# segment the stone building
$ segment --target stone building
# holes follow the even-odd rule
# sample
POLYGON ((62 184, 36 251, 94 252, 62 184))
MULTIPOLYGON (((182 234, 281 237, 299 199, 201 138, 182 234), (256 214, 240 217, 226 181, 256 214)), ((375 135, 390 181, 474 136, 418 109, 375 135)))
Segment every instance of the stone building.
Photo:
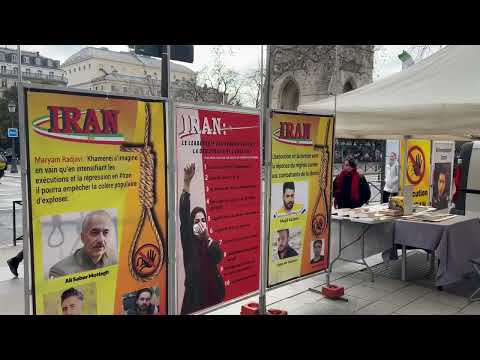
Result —
MULTIPOLYGON (((112 51, 106 48, 85 47, 68 58, 62 65, 69 80, 68 86, 79 88, 106 92, 121 95, 151 95, 159 96, 161 91, 161 66, 162 60, 129 52, 122 52, 112 51)), ((173 93, 184 82, 189 81, 193 78, 194 72, 186 66, 171 62, 171 85, 173 93)))
MULTIPOLYGON (((43 84, 59 86, 67 86, 67 81, 66 73, 60 67, 60 61, 41 56, 39 52, 22 51, 21 55, 22 81, 37 84, 43 84)), ((18 77, 18 57, 17 49, 13 49, 2 47, 0 49, 0 96, 6 89, 17 85, 18 77)))
POLYGON ((306 103, 322 99, 332 95, 347 92, 372 82, 372 78, 374 58, 374 45, 337 45, 337 50, 335 45, 276 45, 271 47, 271 55, 272 107, 275 109, 296 110, 300 104, 306 103), (335 61, 337 57, 338 76, 335 80, 335 61))

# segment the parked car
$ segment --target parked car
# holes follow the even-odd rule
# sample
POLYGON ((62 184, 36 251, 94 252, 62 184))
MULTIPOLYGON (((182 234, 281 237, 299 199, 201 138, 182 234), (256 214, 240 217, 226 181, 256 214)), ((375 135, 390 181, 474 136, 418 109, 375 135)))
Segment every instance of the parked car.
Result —
MULTIPOLYGON (((1 153, 5 159, 6 159, 8 164, 11 164, 12 160, 12 150, 11 148, 7 148, 4 152, 1 153)), ((19 159, 19 158, 18 154, 14 154, 16 155, 17 164, 19 159)))
POLYGON ((4 156, 0 154, 0 178, 3 177, 5 172, 7 168, 7 160, 4 156))

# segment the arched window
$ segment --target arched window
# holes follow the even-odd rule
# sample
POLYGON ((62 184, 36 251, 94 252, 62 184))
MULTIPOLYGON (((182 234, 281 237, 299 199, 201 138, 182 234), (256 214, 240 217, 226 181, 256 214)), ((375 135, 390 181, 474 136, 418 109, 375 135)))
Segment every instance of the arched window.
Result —
POLYGON ((343 93, 345 93, 355 89, 355 86, 353 84, 351 80, 348 80, 344 85, 343 89, 343 93))
POLYGON ((280 109, 289 110, 293 110, 293 111, 297 110, 299 103, 300 92, 298 87, 296 83, 291 79, 284 87, 280 99, 280 109))

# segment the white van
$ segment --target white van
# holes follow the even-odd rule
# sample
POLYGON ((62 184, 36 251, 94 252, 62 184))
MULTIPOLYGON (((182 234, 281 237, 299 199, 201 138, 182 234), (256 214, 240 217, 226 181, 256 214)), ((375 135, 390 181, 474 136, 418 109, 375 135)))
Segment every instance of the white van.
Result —
POLYGON ((461 181, 459 189, 458 188, 459 194, 455 207, 451 212, 456 214, 480 216, 480 141, 471 142, 465 143, 461 148, 459 163, 461 174, 461 181))

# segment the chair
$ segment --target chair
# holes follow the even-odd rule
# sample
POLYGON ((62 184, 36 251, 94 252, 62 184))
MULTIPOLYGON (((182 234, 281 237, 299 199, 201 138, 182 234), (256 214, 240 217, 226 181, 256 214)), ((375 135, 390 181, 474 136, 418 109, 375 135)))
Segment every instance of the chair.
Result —
MULTIPOLYGON (((480 276, 480 258, 475 258, 477 259, 470 259, 470 263, 471 262, 474 269, 479 276, 480 276)), ((480 286, 479 288, 475 290, 475 291, 469 298, 470 301, 475 301, 480 300, 480 297, 475 298, 475 295, 480 292, 480 286)))

